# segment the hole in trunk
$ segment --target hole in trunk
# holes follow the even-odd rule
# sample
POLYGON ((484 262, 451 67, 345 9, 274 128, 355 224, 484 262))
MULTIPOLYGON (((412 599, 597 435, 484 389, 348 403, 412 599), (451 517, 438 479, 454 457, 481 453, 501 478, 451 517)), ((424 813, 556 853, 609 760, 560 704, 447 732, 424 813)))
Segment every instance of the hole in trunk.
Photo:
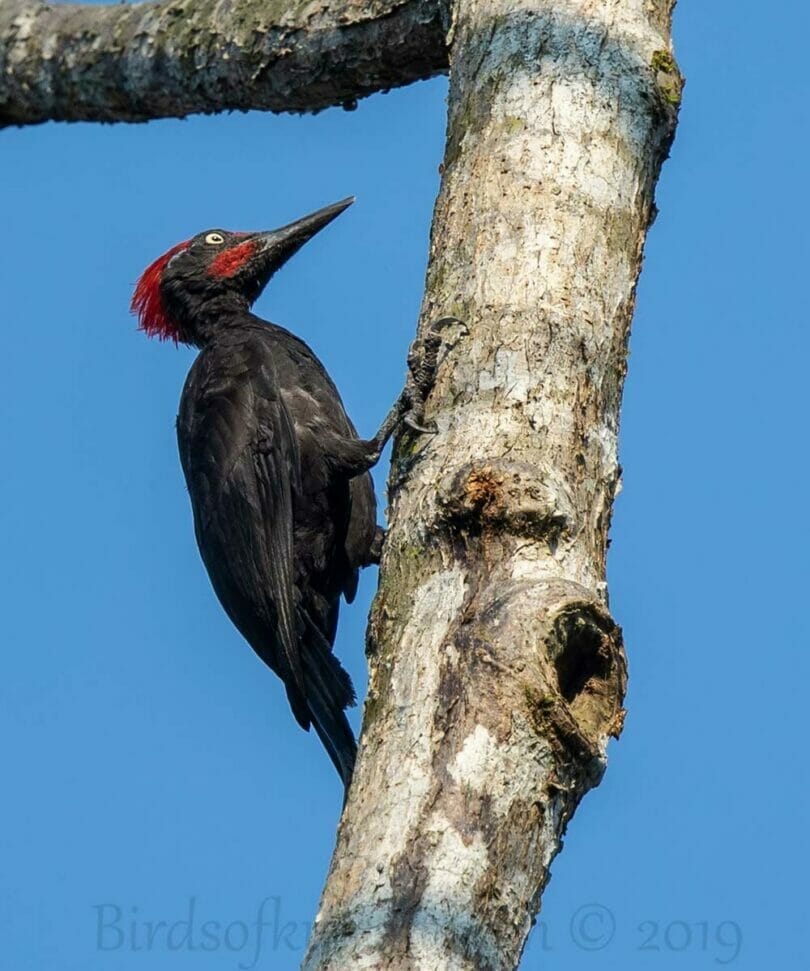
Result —
POLYGON ((591 621, 580 614, 570 614, 559 622, 558 633, 563 649, 556 659, 555 663, 560 693, 570 705, 585 689, 589 682, 595 679, 601 682, 607 678, 610 670, 611 655, 604 632, 591 621))

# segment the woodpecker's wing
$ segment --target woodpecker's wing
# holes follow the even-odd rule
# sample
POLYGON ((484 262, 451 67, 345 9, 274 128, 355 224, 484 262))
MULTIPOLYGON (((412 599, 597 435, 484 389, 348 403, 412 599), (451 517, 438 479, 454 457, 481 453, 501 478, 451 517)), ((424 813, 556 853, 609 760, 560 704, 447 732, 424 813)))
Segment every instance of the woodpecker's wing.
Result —
MULTIPOLYGON (((333 435, 351 442, 358 439, 357 431, 348 416, 337 388, 320 360, 299 337, 276 325, 264 332, 265 340, 273 347, 279 369, 278 376, 293 421, 304 430, 311 423, 316 437, 323 439, 322 431, 326 431, 328 441, 333 435)), ((333 494, 333 501, 339 504, 331 510, 333 521, 347 523, 343 551, 345 557, 342 588, 347 602, 352 602, 358 583, 359 568, 368 564, 368 554, 376 533, 376 501, 371 474, 365 473, 351 479, 344 498, 333 494)), ((336 622, 336 612, 331 626, 336 622)))
POLYGON ((181 458, 192 503, 198 544, 213 585, 227 613, 256 651, 283 678, 296 719, 306 728, 309 720, 300 654, 293 570, 293 499, 300 482, 300 463, 294 429, 276 387, 269 359, 244 346, 239 354, 233 347, 225 360, 207 361, 205 351, 197 360, 185 387, 177 426, 181 458))
POLYGON ((295 685, 303 700, 306 694, 299 650, 299 638, 293 570, 294 560, 293 537, 293 496, 300 491, 300 463, 294 430, 285 406, 278 395, 274 394, 271 399, 263 396, 258 404, 259 426, 257 440, 252 447, 256 492, 259 503, 259 517, 263 530, 264 543, 260 545, 259 570, 247 572, 260 581, 265 578, 262 592, 275 608, 279 639, 286 666, 292 678, 284 678, 289 690, 295 685))

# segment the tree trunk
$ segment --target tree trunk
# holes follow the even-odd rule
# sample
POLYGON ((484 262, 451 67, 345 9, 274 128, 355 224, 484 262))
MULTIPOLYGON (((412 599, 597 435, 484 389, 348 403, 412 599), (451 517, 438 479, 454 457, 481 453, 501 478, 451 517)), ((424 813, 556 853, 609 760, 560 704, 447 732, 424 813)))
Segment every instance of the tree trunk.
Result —
POLYGON ((682 81, 670 52, 671 0, 457 0, 450 32, 451 79, 447 147, 432 234, 429 271, 420 328, 449 313, 465 322, 441 362, 427 412, 439 428, 433 438, 403 433, 396 444, 392 469, 390 525, 368 639, 370 681, 359 760, 304 968, 328 968, 511 969, 517 964, 568 820, 582 797, 603 776, 607 739, 621 732, 626 671, 620 631, 608 612, 604 561, 612 503, 620 484, 616 437, 629 327, 655 183, 673 136, 682 81))

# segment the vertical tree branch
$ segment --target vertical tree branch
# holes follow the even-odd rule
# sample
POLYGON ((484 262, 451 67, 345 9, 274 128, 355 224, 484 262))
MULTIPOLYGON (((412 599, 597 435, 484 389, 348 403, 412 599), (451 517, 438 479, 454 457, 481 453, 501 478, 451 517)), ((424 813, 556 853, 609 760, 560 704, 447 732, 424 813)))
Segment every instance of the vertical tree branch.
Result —
POLYGON ((368 638, 371 680, 358 765, 305 968, 515 968, 566 825, 584 793, 602 778, 607 740, 622 728, 625 661, 621 636, 607 609, 605 557, 612 502, 619 487, 617 432, 629 325, 656 180, 673 135, 682 82, 670 53, 670 0, 458 0, 453 11, 448 135, 441 192, 436 207, 421 328, 447 313, 462 319, 469 329, 443 357, 428 411, 440 430, 432 439, 403 433, 396 446, 391 478, 391 523, 368 638))

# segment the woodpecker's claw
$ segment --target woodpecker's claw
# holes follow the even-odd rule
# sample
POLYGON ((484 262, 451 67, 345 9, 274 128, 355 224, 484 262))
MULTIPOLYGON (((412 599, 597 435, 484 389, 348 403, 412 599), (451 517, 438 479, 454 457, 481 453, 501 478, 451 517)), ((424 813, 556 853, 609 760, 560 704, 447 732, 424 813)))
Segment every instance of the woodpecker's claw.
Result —
POLYGON ((423 342, 427 350, 437 352, 443 344, 448 350, 453 348, 463 337, 468 335, 469 329, 463 321, 453 316, 445 316, 432 321, 427 329, 427 334, 423 342), (456 334, 445 333, 451 328, 456 328, 456 334))
POLYGON ((429 331, 438 333, 450 326, 458 324, 464 336, 469 332, 467 325, 461 320, 454 316, 444 316, 433 321, 429 326, 429 331))
POLYGON ((421 415, 416 414, 412 411, 409 411, 403 416, 402 423, 415 432, 423 434, 437 434, 438 429, 433 424, 433 427, 427 427, 423 424, 419 424, 422 420, 421 415))

